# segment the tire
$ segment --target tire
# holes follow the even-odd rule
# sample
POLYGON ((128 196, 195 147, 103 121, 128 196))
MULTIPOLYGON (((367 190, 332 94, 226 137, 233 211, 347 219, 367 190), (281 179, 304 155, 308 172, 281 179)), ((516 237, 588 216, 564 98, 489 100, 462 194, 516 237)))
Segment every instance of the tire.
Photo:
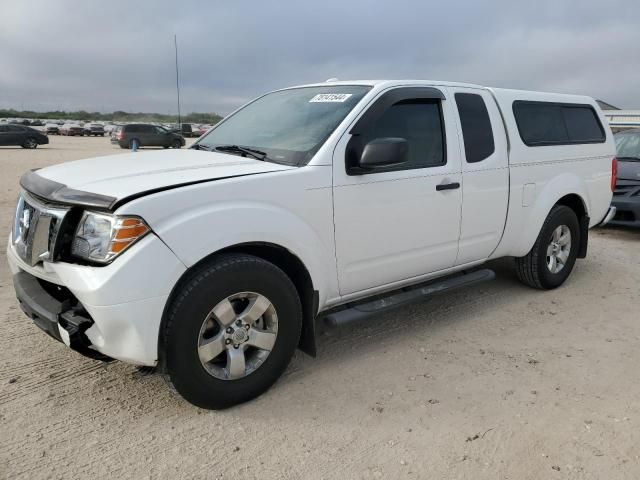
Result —
POLYGON ((173 140, 171 145, 173 149, 174 148, 180 149, 182 146, 182 142, 180 140, 176 139, 174 141, 173 140))
POLYGON ((29 149, 33 149, 37 148, 38 144, 38 143, 36 139, 32 137, 28 137, 25 141, 21 146, 24 148, 29 149))
POLYGON ((520 281, 528 286, 539 289, 547 290, 556 288, 563 284, 569 276, 575 264, 580 244, 580 229, 578 219, 574 211, 567 206, 557 205, 549 213, 531 250, 527 255, 516 259, 517 274, 520 281), (550 258, 555 256, 555 261, 550 258), (570 235, 566 236, 567 230, 570 235))
MULTIPOLYGON (((282 374, 292 358, 300 337, 302 321, 302 309, 297 290, 288 276, 276 266, 260 258, 244 254, 226 254, 215 257, 192 273, 184 282, 167 311, 167 319, 163 334, 164 356, 169 380, 178 393, 193 405, 208 409, 226 408, 253 399, 267 390, 282 374), (264 300, 258 301, 259 296, 268 301, 269 305, 260 316, 246 314, 252 305, 265 305, 264 300), (203 354, 207 357, 201 362, 202 341, 216 344, 215 353, 203 354), (253 347, 260 337, 269 339, 269 351, 253 347), (234 372, 231 357, 236 358, 239 353, 248 362, 237 364, 234 372), (238 332, 246 328, 246 339, 238 341, 243 345, 234 346, 238 332), (228 311, 225 322, 220 322, 214 311, 228 311), (245 318, 252 326, 242 325, 240 318, 245 318), (245 303, 243 296, 258 295, 245 303), (213 325, 213 331, 206 337, 207 326, 213 325), (220 306, 233 304, 233 311, 220 306), (275 334, 273 325, 274 314, 276 319, 275 334), (212 360, 205 360, 214 355, 212 360)), ((258 313, 263 309, 256 307, 258 313)))

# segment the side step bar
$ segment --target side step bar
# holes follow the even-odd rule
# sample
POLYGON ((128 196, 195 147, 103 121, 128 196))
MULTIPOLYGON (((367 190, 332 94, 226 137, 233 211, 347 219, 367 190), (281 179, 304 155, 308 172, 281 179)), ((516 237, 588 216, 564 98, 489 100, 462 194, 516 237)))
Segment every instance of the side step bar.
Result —
POLYGON ((426 297, 494 279, 496 275, 491 269, 482 269, 432 282, 405 290, 396 291, 387 296, 355 305, 336 311, 330 312, 324 316, 324 322, 331 327, 338 327, 367 319, 374 316, 421 300, 426 297))

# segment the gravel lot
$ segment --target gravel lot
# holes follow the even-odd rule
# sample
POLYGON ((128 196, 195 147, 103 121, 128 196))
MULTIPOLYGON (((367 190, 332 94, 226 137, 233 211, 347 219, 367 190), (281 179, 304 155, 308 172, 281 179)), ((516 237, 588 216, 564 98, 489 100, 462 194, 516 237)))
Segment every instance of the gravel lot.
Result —
POLYGON ((353 328, 325 331, 319 337, 319 358, 312 359, 299 352, 284 377, 268 393, 250 403, 222 412, 198 410, 169 391, 161 377, 118 362, 104 364, 86 359, 45 336, 17 307, 4 251, 14 209, 20 175, 28 169, 86 157, 121 153, 107 138, 51 137, 51 144, 33 151, 0 147, 0 363, 0 478, 45 478, 350 478, 597 479, 640 478, 640 232, 611 229, 592 230, 589 258, 579 262, 566 286, 551 292, 537 292, 518 284, 508 259, 491 264, 498 274, 495 281, 433 299, 353 328))

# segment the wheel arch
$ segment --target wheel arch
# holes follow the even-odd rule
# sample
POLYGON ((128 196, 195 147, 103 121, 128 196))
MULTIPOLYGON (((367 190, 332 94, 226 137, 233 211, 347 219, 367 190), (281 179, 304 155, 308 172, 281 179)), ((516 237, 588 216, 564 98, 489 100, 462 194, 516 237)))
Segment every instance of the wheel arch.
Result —
POLYGON ((224 247, 206 256, 186 270, 175 284, 166 302, 161 320, 158 338, 158 368, 163 372, 165 368, 164 349, 164 332, 169 308, 175 297, 179 293, 182 286, 191 277, 193 273, 219 255, 227 253, 241 253, 255 256, 276 265, 291 279, 300 297, 303 313, 303 324, 298 348, 304 352, 314 357, 316 356, 315 328, 315 320, 318 312, 319 304, 318 290, 314 288, 313 281, 308 269, 299 257, 286 248, 276 244, 267 242, 246 242, 224 247))
POLYGON ((527 254, 533 246, 548 215, 556 205, 563 205, 569 207, 575 212, 579 222, 581 235, 578 254, 578 258, 586 257, 586 246, 588 241, 589 215, 590 208, 588 190, 583 179, 574 174, 567 173, 557 176, 543 186, 536 194, 536 200, 530 207, 522 208, 517 213, 518 221, 511 224, 511 232, 515 237, 519 237, 519 241, 514 242, 511 250, 508 255, 519 257, 527 254))

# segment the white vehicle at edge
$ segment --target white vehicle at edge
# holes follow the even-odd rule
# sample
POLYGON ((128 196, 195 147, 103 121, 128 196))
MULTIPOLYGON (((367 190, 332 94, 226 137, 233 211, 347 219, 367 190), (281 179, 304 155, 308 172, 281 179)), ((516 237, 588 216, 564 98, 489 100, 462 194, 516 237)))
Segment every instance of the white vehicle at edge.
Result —
POLYGON ((542 290, 560 286, 570 274, 576 259, 586 255, 589 228, 608 221, 616 166, 613 136, 595 101, 589 97, 487 88, 474 85, 427 81, 355 81, 317 84, 271 92, 242 107, 213 128, 189 150, 135 153, 76 161, 26 173, 21 180, 22 189, 7 252, 19 304, 41 329, 83 354, 99 358, 104 356, 140 365, 157 366, 188 401, 206 408, 222 408, 256 397, 274 383, 286 367, 296 347, 315 356, 315 318, 322 317, 334 326, 361 319, 434 292, 490 279, 494 272, 479 267, 489 259, 513 256, 521 281, 542 290))

